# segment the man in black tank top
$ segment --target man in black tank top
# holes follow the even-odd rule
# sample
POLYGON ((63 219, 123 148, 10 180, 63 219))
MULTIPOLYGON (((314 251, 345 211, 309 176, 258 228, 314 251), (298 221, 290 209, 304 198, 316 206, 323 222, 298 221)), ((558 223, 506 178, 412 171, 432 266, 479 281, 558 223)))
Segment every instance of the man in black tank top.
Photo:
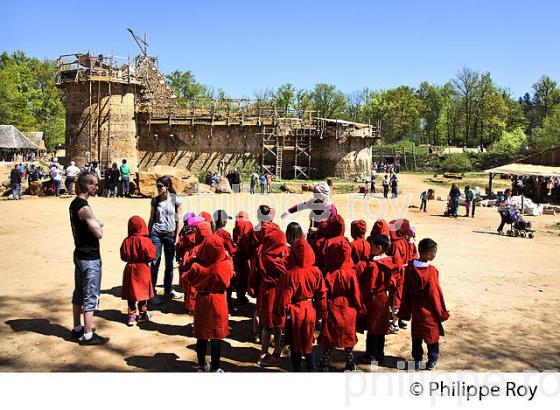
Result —
POLYGON ((69 206, 70 220, 75 245, 74 256, 75 274, 74 272, 75 287, 72 298, 74 326, 71 337, 77 339, 81 337, 80 345, 101 345, 106 343, 109 339, 98 335, 93 332, 92 324, 94 311, 98 308, 101 286, 101 262, 99 241, 103 234, 103 224, 95 218, 87 200, 96 191, 98 184, 97 176, 88 172, 79 174, 77 183, 78 195, 69 206), (82 312, 84 317, 84 325, 80 324, 82 312))

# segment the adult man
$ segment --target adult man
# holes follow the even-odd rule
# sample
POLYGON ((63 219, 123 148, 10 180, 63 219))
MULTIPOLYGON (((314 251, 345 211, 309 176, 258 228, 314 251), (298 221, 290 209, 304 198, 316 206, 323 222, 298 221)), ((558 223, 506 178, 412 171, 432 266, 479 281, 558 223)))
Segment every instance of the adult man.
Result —
POLYGON ((66 178, 65 183, 67 194, 67 195, 71 195, 73 194, 73 190, 76 178, 80 172, 79 168, 75 166, 75 162, 71 161, 70 165, 66 168, 66 178))
POLYGON ((87 200, 96 190, 98 186, 98 179, 94 174, 88 172, 79 174, 77 183, 78 195, 69 206, 71 225, 75 244, 74 259, 75 271, 74 275, 75 287, 72 298, 74 327, 71 333, 72 338, 77 339, 83 336, 80 341, 80 345, 102 345, 108 342, 109 338, 102 337, 93 332, 92 324, 94 311, 98 308, 100 294, 101 276, 101 262, 99 242, 103 234, 103 224, 95 218, 87 200), (84 325, 81 324, 81 316, 83 312, 84 325))
POLYGON ((20 199, 21 201, 22 197, 22 183, 21 174, 19 168, 19 167, 16 163, 14 167, 11 171, 10 174, 10 182, 12 191, 13 199, 15 200, 20 199))
POLYGON ((125 197, 129 197, 130 183, 130 171, 129 166, 126 159, 122 159, 122 164, 120 167, 121 180, 122 186, 122 196, 125 197))

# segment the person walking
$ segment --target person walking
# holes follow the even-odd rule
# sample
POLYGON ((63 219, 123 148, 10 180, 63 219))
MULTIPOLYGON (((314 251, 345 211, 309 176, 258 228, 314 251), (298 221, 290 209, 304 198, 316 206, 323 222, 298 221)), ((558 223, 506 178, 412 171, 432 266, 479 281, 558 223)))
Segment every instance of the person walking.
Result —
POLYGON ((71 161, 70 165, 66 168, 66 178, 65 183, 67 195, 72 195, 74 190, 74 186, 76 179, 80 172, 79 168, 75 166, 75 162, 71 161))
POLYGON ((181 201, 177 196, 172 184, 172 179, 168 176, 162 176, 156 180, 158 195, 151 199, 151 211, 149 221, 149 225, 150 238, 156 248, 156 259, 152 261, 151 266, 152 283, 154 296, 151 303, 157 304, 161 303, 161 299, 157 295, 155 288, 157 283, 157 278, 162 255, 163 252, 165 260, 164 287, 164 293, 167 299, 173 298, 174 299, 180 298, 180 294, 175 291, 172 287, 173 279, 173 263, 176 239, 180 229, 181 201))
POLYGON ((385 175, 383 181, 382 180, 383 194, 384 198, 388 198, 389 186, 389 182, 388 175, 385 175))
POLYGON ((121 183, 122 195, 124 197, 130 197, 130 169, 126 159, 123 159, 120 168, 121 183))
POLYGON ((72 298, 74 327, 71 332, 71 338, 76 339, 82 338, 79 345, 102 345, 108 342, 109 338, 100 336, 93 331, 93 314, 98 309, 101 289, 101 265, 100 246, 99 242, 103 235, 103 223, 96 219, 88 202, 89 196, 95 192, 98 186, 98 180, 96 176, 86 171, 78 176, 78 194, 69 207, 71 224, 75 247, 74 254, 74 290, 72 298), (83 326, 81 320, 82 314, 84 321, 83 326))
POLYGON ((16 164, 10 173, 10 183, 12 191, 13 199, 16 200, 21 200, 22 198, 22 182, 21 175, 19 170, 19 166, 16 164))

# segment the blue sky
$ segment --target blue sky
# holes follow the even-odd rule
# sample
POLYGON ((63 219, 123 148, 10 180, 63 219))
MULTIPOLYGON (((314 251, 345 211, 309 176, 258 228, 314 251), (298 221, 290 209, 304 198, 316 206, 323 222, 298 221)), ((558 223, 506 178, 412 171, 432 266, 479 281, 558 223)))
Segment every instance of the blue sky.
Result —
POLYGON ((0 4, 0 51, 22 50, 32 56, 54 58, 61 54, 87 51, 133 57, 139 50, 125 28, 131 27, 138 33, 147 32, 151 54, 159 56, 161 70, 166 74, 176 69, 191 70, 199 81, 217 88, 222 88, 232 97, 251 97, 254 91, 290 82, 299 88, 310 88, 318 82, 332 83, 347 93, 366 87, 377 89, 406 85, 415 86, 424 80, 443 85, 464 66, 480 71, 490 71, 497 85, 509 88, 515 97, 531 90, 532 84, 545 73, 560 82, 559 23, 560 2, 548 1, 454 0, 346 1, 184 1, 86 2, 4 1, 0 4))

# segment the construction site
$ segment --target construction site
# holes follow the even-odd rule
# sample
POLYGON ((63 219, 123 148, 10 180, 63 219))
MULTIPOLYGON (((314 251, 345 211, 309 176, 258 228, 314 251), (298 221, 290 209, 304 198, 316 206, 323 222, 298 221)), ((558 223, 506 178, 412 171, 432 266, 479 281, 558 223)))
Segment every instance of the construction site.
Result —
POLYGON ((331 176, 345 178, 367 173, 371 170, 373 144, 380 138, 380 126, 321 117, 321 113, 310 111, 299 112, 278 108, 271 101, 240 99, 198 99, 190 101, 186 106, 177 104, 177 98, 157 65, 157 58, 147 55, 147 43, 129 30, 140 47, 141 54, 132 60, 110 56, 75 53, 59 56, 56 83, 65 93, 66 120, 66 157, 75 161, 78 166, 94 161, 104 165, 126 158, 134 169, 143 170, 156 165, 164 165, 187 169, 193 173, 204 171, 223 171, 234 168, 242 169, 253 164, 253 168, 283 179, 307 179, 331 176))

